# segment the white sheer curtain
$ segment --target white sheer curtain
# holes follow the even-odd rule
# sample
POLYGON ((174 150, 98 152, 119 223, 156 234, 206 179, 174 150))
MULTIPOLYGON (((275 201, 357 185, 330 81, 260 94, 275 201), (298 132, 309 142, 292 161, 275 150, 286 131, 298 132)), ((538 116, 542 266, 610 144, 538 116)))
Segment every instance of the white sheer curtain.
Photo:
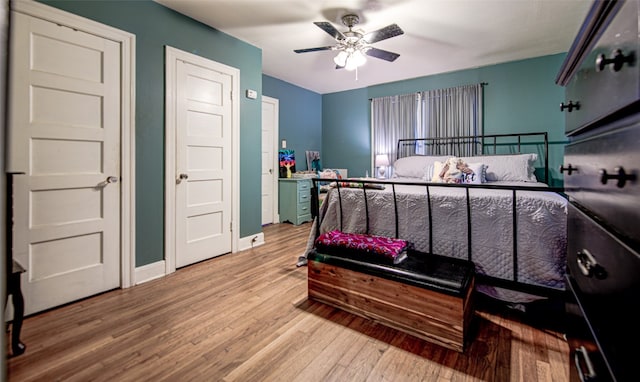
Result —
MULTIPOLYGON (((483 134, 483 93, 482 84, 476 84, 443 89, 438 89, 421 92, 421 122, 419 126, 419 131, 415 134, 419 137, 430 138, 442 138, 468 136, 477 136, 483 134)), ((440 147, 440 151, 421 153, 428 154, 449 154, 463 156, 469 156, 479 154, 473 150, 482 148, 470 143, 448 147, 444 146, 440 147)))
MULTIPOLYGON (((408 94, 375 98, 371 100, 372 142, 372 159, 379 154, 387 154, 389 161, 392 165, 396 158, 396 150, 398 139, 409 138, 414 138, 418 127, 418 122, 419 116, 418 109, 420 96, 415 94, 408 94)), ((392 171, 388 171, 389 176, 392 175, 392 171)))

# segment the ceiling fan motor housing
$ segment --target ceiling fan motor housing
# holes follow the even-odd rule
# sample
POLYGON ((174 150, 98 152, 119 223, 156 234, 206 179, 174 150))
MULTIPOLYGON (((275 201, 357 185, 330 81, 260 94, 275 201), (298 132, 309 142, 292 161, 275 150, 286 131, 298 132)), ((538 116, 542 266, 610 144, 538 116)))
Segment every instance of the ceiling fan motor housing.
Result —
POLYGON ((350 29, 355 25, 359 23, 359 18, 357 15, 353 14, 347 14, 343 16, 342 17, 342 23, 350 29))

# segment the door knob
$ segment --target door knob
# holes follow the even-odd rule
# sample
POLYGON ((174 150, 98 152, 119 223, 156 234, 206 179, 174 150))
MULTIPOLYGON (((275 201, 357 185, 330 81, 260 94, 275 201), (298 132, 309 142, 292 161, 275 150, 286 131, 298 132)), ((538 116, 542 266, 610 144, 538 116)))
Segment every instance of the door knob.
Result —
POLYGON ((181 183, 183 179, 184 180, 188 179, 188 174, 184 173, 181 173, 176 181, 177 184, 181 183))
POLYGON ((107 176, 106 182, 109 183, 117 183, 118 181, 118 177, 114 176, 109 176, 108 178, 107 176))

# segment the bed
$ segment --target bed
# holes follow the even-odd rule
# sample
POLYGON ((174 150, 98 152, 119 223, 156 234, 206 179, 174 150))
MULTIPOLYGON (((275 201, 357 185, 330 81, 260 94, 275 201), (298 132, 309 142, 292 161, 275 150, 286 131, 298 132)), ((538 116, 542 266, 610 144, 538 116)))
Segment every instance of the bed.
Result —
POLYGON ((401 140, 398 144, 398 158, 394 164, 392 177, 388 180, 352 179, 331 183, 332 187, 321 205, 316 202, 317 214, 310 233, 307 250, 313 248, 315 239, 321 234, 335 230, 404 239, 411 243, 413 256, 427 256, 431 254, 471 260, 475 265, 478 281, 476 290, 495 298, 513 303, 524 303, 551 296, 561 296, 564 291, 566 243, 567 200, 561 189, 548 186, 548 146, 546 132, 475 137, 459 137, 456 144, 449 138, 440 142, 436 139, 401 140), (442 179, 442 167, 452 157, 474 169, 473 175, 463 173, 460 180, 442 179), (462 151, 482 154, 467 156, 455 156, 462 151), (417 147, 422 155, 414 155, 417 147))

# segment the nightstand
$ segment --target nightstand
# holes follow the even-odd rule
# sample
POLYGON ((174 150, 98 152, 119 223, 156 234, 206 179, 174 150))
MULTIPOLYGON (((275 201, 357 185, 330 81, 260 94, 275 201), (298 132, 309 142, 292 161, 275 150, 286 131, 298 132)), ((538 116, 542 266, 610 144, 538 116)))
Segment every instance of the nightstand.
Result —
POLYGON ((310 204, 311 196, 312 181, 308 179, 281 178, 279 181, 279 208, 280 222, 288 221, 296 225, 312 220, 310 204))

